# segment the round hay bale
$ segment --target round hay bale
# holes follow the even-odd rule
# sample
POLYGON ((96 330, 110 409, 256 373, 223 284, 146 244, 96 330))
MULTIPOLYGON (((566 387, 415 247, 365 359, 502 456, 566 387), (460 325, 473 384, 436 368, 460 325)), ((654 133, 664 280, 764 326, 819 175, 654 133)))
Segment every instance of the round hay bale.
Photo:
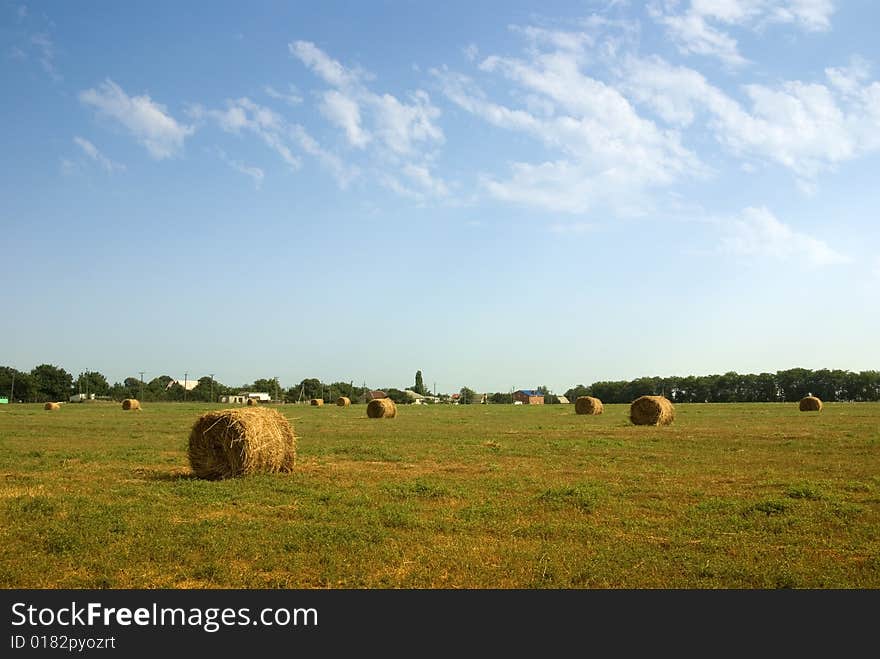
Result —
POLYGON ((395 403, 389 398, 384 398, 382 399, 375 399, 370 401, 367 406, 367 416, 370 418, 392 418, 396 416, 397 409, 395 403))
POLYGON ((259 404, 257 399, 253 398, 248 398, 246 404, 246 405, 251 406, 256 406, 259 404))
POLYGON ((122 402, 122 410, 140 410, 141 406, 138 400, 134 399, 124 399, 122 402))
POLYGON ((602 401, 597 398, 589 396, 579 396, 575 402, 575 408, 576 414, 595 415, 603 414, 604 408, 602 401))
POLYGON ((336 402, 337 406, 344 407, 349 407, 351 404, 351 400, 347 397, 342 396, 338 398, 336 402))
POLYGON ((799 411, 819 411, 822 409, 823 405, 822 401, 817 397, 811 395, 803 398, 799 401, 799 411))
POLYGON ((44 410, 50 410, 52 411, 61 409, 61 405, 59 403, 55 402, 47 402, 44 406, 44 410))
POLYGON ((258 473, 290 472, 294 468, 296 457, 296 439, 291 425, 281 413, 270 407, 259 406, 252 408, 243 407, 208 412, 197 419, 193 426, 189 437, 188 452, 189 463, 195 475, 200 478, 214 480, 258 473))
POLYGON ((311 399, 310 402, 311 406, 313 406, 320 407, 324 405, 324 400, 321 398, 314 398, 316 399, 311 399))
POLYGON ((640 425, 670 425, 674 419, 674 408, 671 401, 662 396, 642 396, 632 402, 630 410, 630 419, 633 424, 640 425))

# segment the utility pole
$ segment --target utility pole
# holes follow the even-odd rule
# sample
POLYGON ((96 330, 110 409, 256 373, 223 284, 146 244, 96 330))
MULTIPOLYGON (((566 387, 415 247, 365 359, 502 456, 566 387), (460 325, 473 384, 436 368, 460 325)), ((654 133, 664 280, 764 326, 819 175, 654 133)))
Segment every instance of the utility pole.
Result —
POLYGON ((14 389, 15 375, 15 371, 13 370, 12 374, 12 378, 10 392, 10 397, 9 399, 11 403, 14 403, 14 389))
POLYGON ((143 401, 143 387, 144 383, 143 378, 145 372, 143 371, 139 371, 140 377, 139 399, 139 400, 143 401))
POLYGON ((188 374, 189 373, 185 372, 184 385, 184 401, 186 401, 187 397, 187 382, 188 374))
POLYGON ((213 374, 209 374, 211 379, 210 396, 210 402, 213 403, 213 390, 214 378, 214 374, 212 373, 213 374))

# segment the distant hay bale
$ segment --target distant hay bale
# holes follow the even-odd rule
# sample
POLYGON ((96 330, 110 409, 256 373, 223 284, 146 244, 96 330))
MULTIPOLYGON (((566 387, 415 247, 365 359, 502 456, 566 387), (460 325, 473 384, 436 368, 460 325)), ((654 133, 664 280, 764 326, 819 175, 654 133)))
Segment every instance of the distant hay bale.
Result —
POLYGON ((313 406, 320 407, 324 405, 324 400, 321 398, 314 398, 316 399, 311 399, 310 403, 312 407, 313 406))
POLYGON ((597 415, 602 414, 605 409, 601 400, 597 398, 589 396, 579 396, 575 402, 575 408, 576 414, 597 415))
POLYGON ((59 403, 55 402, 47 402, 44 406, 44 410, 59 410, 61 409, 61 405, 59 403))
POLYGON ((257 406, 258 404, 258 400, 254 398, 248 398, 246 402, 246 405, 251 406, 257 406))
POLYGON ((188 454, 189 462, 194 474, 200 478, 214 480, 258 473, 290 472, 294 468, 296 457, 296 438, 291 425, 285 417, 274 408, 261 406, 250 409, 245 407, 207 412, 196 420, 189 436, 188 454))
POLYGON ((140 410, 141 406, 138 400, 134 399, 124 399, 122 402, 122 410, 140 410))
POLYGON ((799 401, 799 411, 819 411, 822 409, 823 405, 822 401, 817 397, 811 395, 803 398, 799 401))
POLYGON ((674 419, 674 408, 671 402, 663 396, 642 396, 632 402, 630 410, 630 419, 633 424, 640 425, 670 425, 674 419))
POLYGON ((392 418, 396 416, 397 409, 395 403, 389 398, 383 398, 381 399, 375 399, 370 401, 367 406, 367 416, 370 418, 392 418))
POLYGON ((349 407, 351 404, 351 400, 347 397, 342 396, 338 398, 336 402, 337 406, 344 407, 349 407))

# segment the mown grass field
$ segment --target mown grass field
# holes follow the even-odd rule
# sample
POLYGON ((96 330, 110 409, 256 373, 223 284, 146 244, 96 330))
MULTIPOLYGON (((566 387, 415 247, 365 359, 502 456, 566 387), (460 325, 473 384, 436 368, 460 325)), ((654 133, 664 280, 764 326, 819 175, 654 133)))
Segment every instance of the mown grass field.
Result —
POLYGON ((880 404, 827 404, 820 413, 800 413, 795 404, 693 404, 676 406, 676 422, 670 427, 635 427, 628 422, 628 405, 608 405, 600 417, 575 416, 573 406, 401 406, 396 419, 367 419, 364 406, 283 406, 299 439, 296 472, 213 482, 191 478, 186 456, 188 433, 197 416, 214 406, 195 404, 145 404, 142 412, 126 412, 117 404, 67 404, 55 413, 33 404, 0 407, 0 585, 4 588, 527 588, 880 588, 880 404))

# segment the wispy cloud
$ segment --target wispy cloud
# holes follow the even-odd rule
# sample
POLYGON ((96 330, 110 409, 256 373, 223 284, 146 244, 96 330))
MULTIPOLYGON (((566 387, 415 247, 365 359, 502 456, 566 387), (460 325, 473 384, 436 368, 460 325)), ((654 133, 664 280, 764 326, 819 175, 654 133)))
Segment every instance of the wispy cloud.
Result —
POLYGON ((73 137, 74 143, 82 150, 85 155, 98 164, 108 172, 112 173, 115 171, 123 171, 126 169, 125 165, 116 162, 105 156, 93 143, 86 139, 78 136, 73 137))
POLYGON ((261 168, 247 165, 240 161, 229 158, 223 149, 217 149, 217 154, 221 160, 231 167, 232 169, 249 177, 254 184, 255 188, 259 190, 262 184, 264 177, 264 173, 261 168))
POLYGON ((880 82, 869 82, 869 71, 866 61, 856 58, 848 66, 825 69, 826 79, 818 82, 783 81, 774 85, 748 84, 741 87, 746 103, 741 103, 707 81, 703 75, 690 68, 672 65, 657 57, 647 58, 630 57, 625 61, 622 87, 635 101, 652 109, 663 120, 677 127, 687 127, 703 118, 716 140, 735 155, 752 157, 780 164, 794 172, 802 189, 812 189, 819 174, 834 168, 837 164, 880 149, 880 82))
POLYGON ((263 142, 273 150, 294 170, 301 168, 301 161, 294 153, 287 142, 286 136, 287 126, 282 116, 271 109, 256 103, 246 97, 226 100, 226 108, 222 110, 207 109, 201 106, 193 106, 188 109, 188 115, 194 119, 211 118, 223 131, 239 134, 243 131, 248 131, 259 137, 263 142))
POLYGON ((111 119, 120 124, 156 159, 164 159, 177 155, 182 151, 185 139, 194 133, 194 127, 179 123, 168 112, 165 106, 154 102, 148 95, 130 96, 118 85, 108 78, 97 87, 82 91, 79 95, 81 102, 96 109, 101 116, 111 119))
POLYGON ((722 250, 733 255, 784 261, 793 260, 801 261, 811 266, 824 266, 849 262, 850 258, 836 251, 825 242, 810 235, 796 231, 791 227, 777 219, 773 213, 764 207, 748 207, 739 216, 722 224, 722 250))
POLYGON ((302 125, 289 123, 280 113, 256 103, 247 97, 226 100, 226 107, 220 110, 205 108, 201 106, 191 106, 188 110, 188 115, 196 120, 209 119, 224 131, 235 134, 250 133, 259 138, 264 144, 277 153, 292 170, 299 170, 302 166, 302 160, 294 149, 298 149, 313 157, 335 177, 340 187, 346 187, 358 174, 357 168, 346 163, 337 156, 323 148, 302 125))
POLYGON ((808 32, 829 30, 831 23, 831 17, 835 10, 833 0, 691 0, 683 4, 677 0, 656 0, 649 5, 649 14, 659 23, 666 27, 667 33, 683 54, 715 57, 729 66, 739 67, 749 62, 739 51, 738 41, 727 31, 732 27, 758 31, 773 23, 791 24, 808 32))
POLYGON ((288 92, 281 92, 270 86, 266 86, 264 89, 265 93, 272 98, 277 100, 281 100, 293 107, 300 105, 303 101, 302 97, 294 86, 290 84, 288 92))
POLYGON ((625 213, 642 213, 650 190, 690 178, 703 176, 709 171, 694 152, 685 147, 677 130, 661 129, 656 123, 639 115, 628 99, 613 86, 587 73, 591 64, 590 47, 596 43, 593 37, 583 32, 568 34, 537 29, 517 28, 531 42, 524 58, 489 55, 479 64, 479 71, 508 81, 525 101, 518 107, 491 100, 472 77, 442 69, 432 70, 448 100, 499 129, 520 133, 540 143, 551 157, 537 162, 510 162, 510 175, 506 180, 490 172, 483 176, 484 189, 497 198, 514 203, 524 203, 554 211, 583 213, 601 204, 625 213))
POLYGON ((359 67, 347 67, 310 42, 296 41, 289 44, 289 52, 331 88, 317 92, 319 112, 333 125, 342 131, 347 145, 363 153, 365 158, 373 158, 372 166, 381 185, 409 198, 423 199, 427 196, 445 197, 449 191, 448 184, 434 173, 432 165, 433 151, 444 142, 445 137, 438 123, 441 113, 424 90, 415 90, 404 99, 392 94, 373 91, 369 85, 374 76, 359 67))
POLYGON ((45 72, 54 80, 60 80, 61 77, 56 68, 54 63, 55 55, 55 48, 50 36, 46 33, 39 33, 31 36, 31 44, 36 47, 39 53, 38 59, 45 72))

